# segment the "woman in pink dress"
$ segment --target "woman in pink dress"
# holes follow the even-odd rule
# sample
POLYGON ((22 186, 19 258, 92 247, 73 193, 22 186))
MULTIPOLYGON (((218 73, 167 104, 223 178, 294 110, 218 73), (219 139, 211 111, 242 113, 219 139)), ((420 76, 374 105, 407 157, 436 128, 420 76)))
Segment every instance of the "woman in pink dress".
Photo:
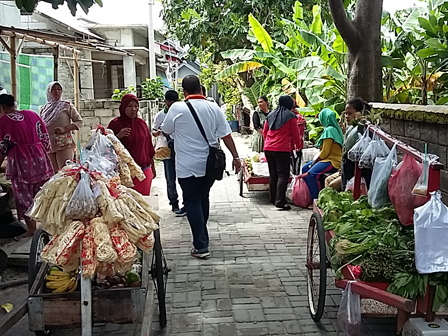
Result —
POLYGON ((0 166, 7 157, 6 176, 11 182, 16 204, 19 219, 24 219, 28 227, 28 231, 24 236, 32 236, 36 229, 36 223, 24 215, 33 202, 34 197, 41 187, 53 174, 53 169, 47 153, 50 148, 50 139, 46 128, 43 121, 35 112, 27 110, 19 111, 16 109, 15 100, 12 95, 4 94, 0 96, 0 166))

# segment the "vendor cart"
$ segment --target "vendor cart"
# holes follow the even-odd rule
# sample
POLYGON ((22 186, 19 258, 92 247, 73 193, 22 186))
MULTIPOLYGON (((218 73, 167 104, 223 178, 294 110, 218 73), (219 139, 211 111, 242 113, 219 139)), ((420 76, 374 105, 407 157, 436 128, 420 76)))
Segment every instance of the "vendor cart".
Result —
POLYGON ((152 258, 149 253, 142 253, 142 279, 140 288, 130 287, 126 288, 91 290, 91 280, 80 277, 80 291, 54 294, 44 292, 44 280, 50 266, 41 260, 40 254, 44 247, 51 239, 45 231, 38 229, 32 240, 29 259, 29 293, 28 304, 29 328, 37 335, 49 335, 53 329, 82 328, 82 336, 91 336, 93 323, 110 323, 117 324, 142 323, 141 335, 148 335, 152 318, 153 292, 153 286, 150 280, 150 276, 154 283, 154 288, 158 299, 160 326, 165 327, 167 322, 166 315, 165 299, 167 276, 170 271, 163 253, 160 237, 160 229, 154 230, 154 244, 152 258))
MULTIPOLYGON (((363 316, 382 317, 397 316, 397 332, 400 333, 411 315, 424 316, 429 323, 435 319, 435 314, 432 310, 432 305, 436 289, 430 286, 426 292, 426 296, 417 300, 417 302, 392 294, 386 291, 389 284, 365 282, 355 278, 348 265, 344 265, 342 269, 343 279, 337 279, 335 283, 336 287, 344 289, 349 281, 353 281, 350 289, 361 296, 361 311, 363 316)), ((322 317, 325 307, 327 279, 327 270, 330 266, 329 242, 336 234, 331 230, 325 231, 323 224, 323 212, 317 205, 317 200, 314 200, 314 210, 309 223, 307 243, 307 289, 310 314, 314 321, 318 322, 322 317)), ((410 155, 421 163, 424 159, 425 155, 397 140, 373 126, 368 124, 369 131, 374 133, 390 145, 397 144, 397 150, 410 155)), ((430 163, 428 193, 439 189, 440 171, 444 166, 437 162, 430 163)), ((354 195, 355 200, 360 197, 361 172, 356 163, 354 195)))

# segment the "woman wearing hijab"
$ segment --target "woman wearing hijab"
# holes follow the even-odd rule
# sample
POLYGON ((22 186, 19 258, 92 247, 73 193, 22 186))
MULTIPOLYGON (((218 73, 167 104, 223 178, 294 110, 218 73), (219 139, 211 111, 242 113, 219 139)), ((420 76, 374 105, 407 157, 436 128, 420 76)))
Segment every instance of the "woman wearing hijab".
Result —
POLYGON ((295 148, 301 149, 303 145, 303 140, 300 136, 296 115, 291 111, 294 106, 294 102, 291 97, 286 95, 279 98, 279 106, 267 115, 267 121, 264 126, 263 134, 264 140, 264 149, 269 168, 270 180, 270 203, 274 204, 280 210, 291 210, 290 206, 286 204, 286 192, 290 174, 290 159, 291 151, 295 148))
POLYGON ((317 199, 321 187, 320 178, 323 173, 334 173, 341 167, 342 151, 344 140, 342 131, 336 119, 336 115, 334 111, 328 108, 324 108, 319 114, 319 119, 324 127, 324 130, 316 145, 321 149, 320 153, 317 159, 306 164, 302 168, 302 175, 309 189, 310 193, 312 199, 317 199))
POLYGON ((147 179, 140 181, 134 178, 134 189, 145 196, 149 196, 151 187, 152 180, 156 175, 154 164, 154 158, 155 152, 152 141, 150 132, 148 126, 145 121, 138 116, 139 108, 139 102, 136 96, 132 94, 127 94, 122 97, 119 109, 120 116, 112 120, 108 126, 127 149, 137 164, 141 167, 147 179))
POLYGON ((47 88, 47 104, 42 107, 40 113, 50 136, 51 146, 49 155, 53 168, 55 172, 59 171, 65 165, 68 160, 73 160, 74 156, 74 150, 76 146, 71 133, 72 131, 79 130, 83 123, 81 116, 73 105, 66 101, 62 101, 62 85, 56 81, 50 83, 47 88))
POLYGON ((258 106, 256 110, 254 111, 252 119, 253 121, 254 132, 253 132, 251 145, 252 151, 259 153, 263 151, 264 144, 263 133, 265 122, 267 117, 270 112, 268 100, 266 96, 260 96, 257 102, 258 106))

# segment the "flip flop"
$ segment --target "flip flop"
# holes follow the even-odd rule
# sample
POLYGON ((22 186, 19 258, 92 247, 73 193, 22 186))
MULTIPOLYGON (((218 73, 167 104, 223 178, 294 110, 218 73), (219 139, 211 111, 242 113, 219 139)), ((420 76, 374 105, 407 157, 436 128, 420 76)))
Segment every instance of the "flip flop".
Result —
POLYGON ((292 209, 291 206, 287 205, 284 206, 280 208, 277 208, 278 211, 288 211, 292 209))

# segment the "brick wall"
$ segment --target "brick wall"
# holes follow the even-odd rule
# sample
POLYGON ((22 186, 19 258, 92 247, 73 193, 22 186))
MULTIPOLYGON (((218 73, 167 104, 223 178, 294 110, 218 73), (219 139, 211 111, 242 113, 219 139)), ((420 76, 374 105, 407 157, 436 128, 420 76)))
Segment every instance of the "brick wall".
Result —
POLYGON ((425 144, 428 143, 428 152, 437 155, 441 163, 445 165, 445 169, 441 173, 440 188, 444 195, 444 201, 448 202, 448 117, 448 107, 444 106, 424 106, 412 105, 390 104, 372 104, 376 112, 381 112, 382 116, 382 121, 381 128, 386 132, 394 136, 403 142, 424 153, 425 144))
MULTIPOLYGON (((84 125, 80 131, 80 136, 81 144, 83 147, 90 137, 90 131, 98 124, 102 125, 106 127, 113 118, 119 116, 119 109, 120 102, 107 99, 102 100, 80 101, 79 111, 84 121, 84 125)), ((153 101, 140 101, 140 112, 142 117, 147 123, 151 129, 155 115, 163 106, 163 102, 153 101)))

